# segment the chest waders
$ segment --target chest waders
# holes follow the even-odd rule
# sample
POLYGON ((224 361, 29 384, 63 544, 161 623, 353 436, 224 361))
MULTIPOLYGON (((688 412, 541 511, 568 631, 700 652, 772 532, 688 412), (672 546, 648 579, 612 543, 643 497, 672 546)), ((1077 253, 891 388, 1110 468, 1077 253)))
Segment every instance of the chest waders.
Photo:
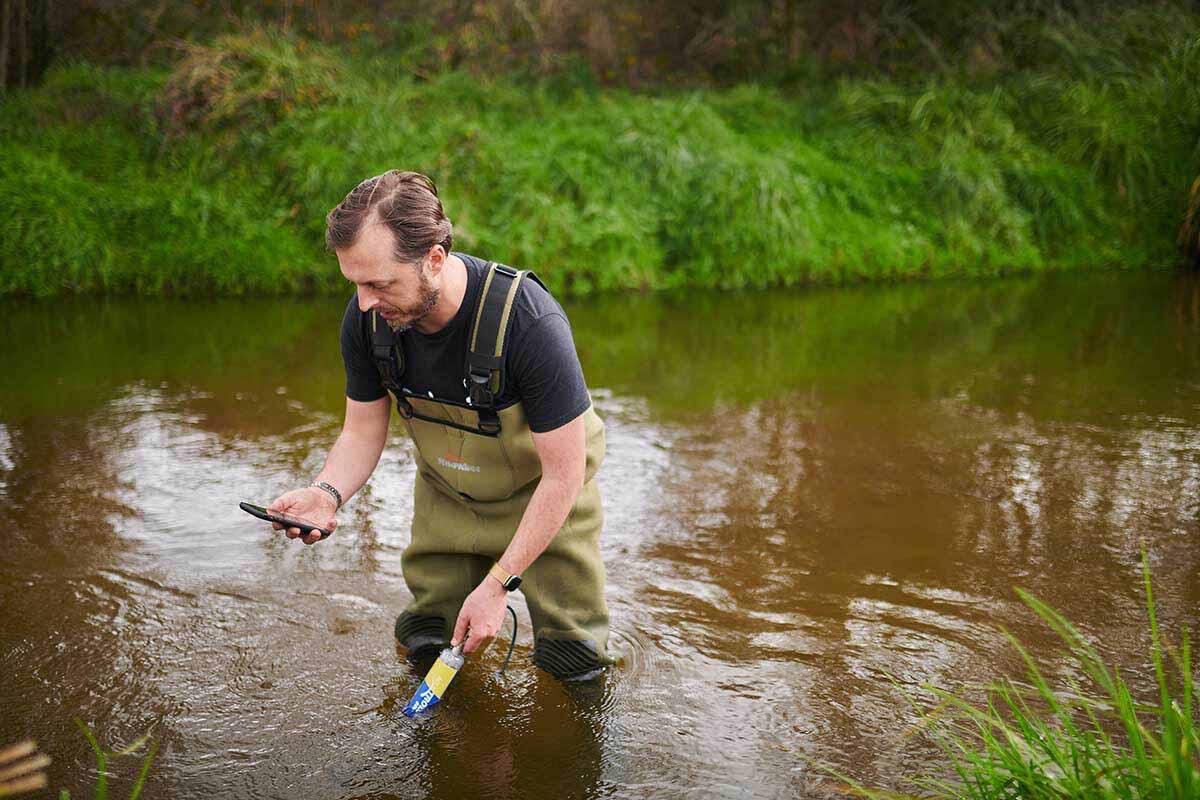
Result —
MULTIPOLYGON (((403 386, 404 360, 401 340, 374 311, 369 320, 373 358, 386 388, 392 393, 415 447, 416 476, 411 544, 402 553, 402 574, 415 599, 396 621, 395 635, 410 651, 447 644, 463 602, 509 545, 541 476, 541 466, 521 402, 497 409, 495 402, 505 387, 505 344, 521 280, 537 276, 490 262, 474 314, 464 372, 465 402, 414 393, 403 386)), ((604 457, 604 425, 590 406, 584 414, 586 445, 585 483, 565 522, 546 549, 524 573, 521 589, 527 600, 535 635, 534 663, 560 678, 584 677, 612 661, 607 657, 608 613, 604 597, 604 568, 598 550, 603 511, 594 477, 604 457)))

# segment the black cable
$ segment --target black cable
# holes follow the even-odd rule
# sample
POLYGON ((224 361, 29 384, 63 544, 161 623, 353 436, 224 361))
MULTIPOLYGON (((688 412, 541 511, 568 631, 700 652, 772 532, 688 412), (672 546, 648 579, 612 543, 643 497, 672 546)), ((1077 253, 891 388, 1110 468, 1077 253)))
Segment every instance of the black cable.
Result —
POLYGON ((512 616, 513 626, 512 638, 510 644, 507 654, 502 665, 498 671, 497 675, 503 675, 508 665, 514 650, 517 636, 517 617, 515 611, 511 605, 506 607, 512 616))

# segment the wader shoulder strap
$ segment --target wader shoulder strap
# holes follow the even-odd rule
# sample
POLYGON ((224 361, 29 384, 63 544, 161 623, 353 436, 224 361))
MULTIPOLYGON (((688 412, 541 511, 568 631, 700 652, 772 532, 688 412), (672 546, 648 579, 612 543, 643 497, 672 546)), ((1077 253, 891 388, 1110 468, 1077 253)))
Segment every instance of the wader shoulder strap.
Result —
POLYGON ((395 392, 400 392, 401 381, 404 370, 404 358, 399 334, 395 333, 375 310, 371 310, 368 323, 371 346, 371 354, 385 387, 395 392))
POLYGON ((470 404, 480 412, 481 427, 495 419, 497 429, 499 424, 495 414, 495 400, 503 390, 505 381, 504 370, 506 338, 513 320, 513 308, 522 278, 528 273, 515 271, 510 267, 492 262, 486 275, 469 340, 466 370, 466 382, 470 404))
POLYGON ((401 383, 404 370, 404 355, 400 335, 392 330, 376 311, 371 310, 368 323, 371 345, 371 355, 383 384, 396 397, 398 413, 405 418, 412 418, 414 411, 404 394, 401 383))
POLYGON ((401 337, 372 309, 367 322, 372 358, 384 385, 397 399, 397 410, 403 418, 417 418, 491 436, 499 435, 500 425, 494 402, 505 386, 504 375, 505 343, 512 323, 514 303, 522 280, 527 275, 542 285, 535 275, 526 271, 519 272, 507 266, 490 262, 469 335, 465 384, 468 392, 468 405, 478 413, 479 430, 470 429, 445 420, 430 418, 417 414, 407 399, 402 384, 404 357, 401 337))

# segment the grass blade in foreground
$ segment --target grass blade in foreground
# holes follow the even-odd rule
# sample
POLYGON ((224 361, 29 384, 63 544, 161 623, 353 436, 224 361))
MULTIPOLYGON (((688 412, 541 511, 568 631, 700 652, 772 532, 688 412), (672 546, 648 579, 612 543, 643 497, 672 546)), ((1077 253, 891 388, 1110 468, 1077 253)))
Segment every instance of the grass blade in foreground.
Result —
MULTIPOLYGON (((131 744, 117 751, 106 753, 89 727, 77 718, 76 723, 87 739, 96 757, 97 767, 97 780, 93 790, 93 800, 107 800, 108 757, 122 757, 136 753, 144 748, 150 741, 150 733, 144 735, 131 744)), ((138 800, 147 779, 151 765, 158 749, 158 743, 154 742, 150 745, 128 800, 138 800)), ((69 800, 70 796, 66 790, 61 790, 59 800, 69 800)))
MULTIPOLYGON (((937 704, 930 710, 921 710, 922 727, 946 755, 957 781, 924 777, 913 780, 925 797, 994 800, 1001 798, 1060 799, 1067 798, 1144 798, 1190 800, 1200 796, 1200 727, 1193 713, 1200 696, 1194 678, 1189 639, 1186 630, 1177 649, 1170 648, 1160 633, 1147 562, 1143 553, 1143 579, 1152 644, 1150 653, 1158 690, 1157 705, 1139 704, 1117 668, 1108 666, 1087 639, 1059 613, 1026 592, 1018 590, 1019 597, 1062 639, 1072 659, 1086 677, 1085 685, 1071 679, 1055 689, 1043 675, 1028 651, 1009 634, 1027 666, 1025 682, 1008 679, 989 687, 986 705, 977 707, 952 692, 927 685, 937 704)), ((855 789, 865 797, 897 798, 905 795, 859 787, 855 789)))

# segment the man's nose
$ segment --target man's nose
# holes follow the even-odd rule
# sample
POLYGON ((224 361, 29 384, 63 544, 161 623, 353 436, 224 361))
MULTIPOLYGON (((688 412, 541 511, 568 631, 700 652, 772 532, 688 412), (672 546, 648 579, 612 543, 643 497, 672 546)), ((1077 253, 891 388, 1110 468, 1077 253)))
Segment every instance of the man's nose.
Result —
POLYGON ((359 305, 361 312, 365 313, 369 312, 376 303, 378 298, 371 295, 370 290, 364 287, 359 287, 357 291, 359 305))

